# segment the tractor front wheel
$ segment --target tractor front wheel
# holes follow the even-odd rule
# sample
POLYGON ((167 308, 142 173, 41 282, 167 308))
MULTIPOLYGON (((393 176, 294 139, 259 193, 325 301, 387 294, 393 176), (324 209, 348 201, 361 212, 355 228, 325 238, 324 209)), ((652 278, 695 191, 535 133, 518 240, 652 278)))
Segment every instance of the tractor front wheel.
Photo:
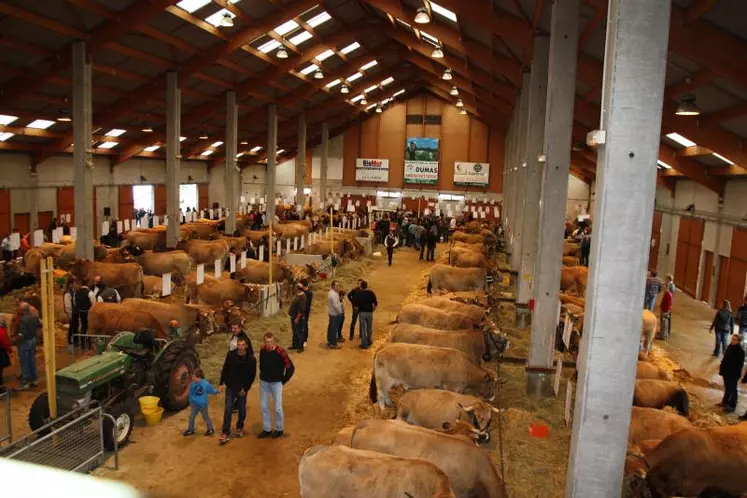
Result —
POLYGON ((30 409, 28 420, 29 426, 32 431, 35 431, 52 421, 51 419, 47 393, 41 393, 34 401, 30 409))
POLYGON ((165 409, 171 411, 178 411, 188 406, 189 386, 192 378, 200 363, 198 354, 193 346, 182 340, 170 342, 154 365, 155 378, 154 394, 159 397, 165 409))
POLYGON ((119 449, 129 440, 134 426, 135 411, 133 410, 132 403, 126 401, 115 404, 105 410, 106 414, 111 415, 114 419, 114 424, 109 417, 103 417, 103 438, 104 446, 107 451, 113 451, 115 440, 119 449))

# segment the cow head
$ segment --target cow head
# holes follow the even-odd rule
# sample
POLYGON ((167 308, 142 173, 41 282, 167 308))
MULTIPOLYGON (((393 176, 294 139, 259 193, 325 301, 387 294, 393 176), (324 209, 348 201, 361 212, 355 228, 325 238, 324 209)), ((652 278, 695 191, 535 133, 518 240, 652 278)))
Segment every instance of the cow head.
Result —
POLYGON ((483 357, 483 361, 489 361, 493 358, 501 356, 507 351, 510 346, 510 342, 505 334, 501 333, 490 321, 489 323, 483 326, 483 338, 485 345, 485 353, 483 357))
POLYGON ((198 325, 200 334, 203 338, 213 334, 219 328, 215 319, 215 310, 201 310, 198 314, 198 325))
POLYGON ((463 421, 458 420, 453 423, 447 422, 443 423, 442 428, 444 433, 454 436, 461 436, 469 438, 476 446, 489 442, 491 436, 487 432, 476 429, 468 423, 463 421))
POLYGON ((464 413, 464 417, 469 421, 474 428, 487 434, 489 440, 489 431, 491 426, 493 413, 500 413, 500 410, 485 402, 478 402, 464 407, 461 403, 457 404, 464 413))
POLYGON ((489 372, 486 369, 484 375, 479 391, 480 396, 487 401, 493 401, 496 395, 497 379, 489 372))
POLYGON ((105 259, 107 255, 107 250, 106 246, 97 241, 94 241, 94 258, 97 262, 105 259))

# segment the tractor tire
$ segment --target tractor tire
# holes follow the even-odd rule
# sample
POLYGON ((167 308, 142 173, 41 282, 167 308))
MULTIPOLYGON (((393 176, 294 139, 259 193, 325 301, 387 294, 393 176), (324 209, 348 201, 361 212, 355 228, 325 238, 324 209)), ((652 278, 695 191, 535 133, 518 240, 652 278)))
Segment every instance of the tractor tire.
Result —
POLYGON ((41 393, 34 401, 29 411, 28 423, 31 430, 35 431, 52 421, 51 419, 48 401, 48 397, 47 393, 41 393))
POLYGON ((118 449, 128 442, 134 426, 135 414, 136 413, 131 402, 125 401, 112 405, 104 411, 115 419, 115 423, 108 417, 103 417, 103 438, 104 448, 108 451, 113 451, 115 446, 114 444, 116 439, 118 449))
POLYGON ((168 344, 166 351, 161 355, 154 366, 155 379, 154 392, 160 399, 163 407, 169 411, 178 411, 188 406, 189 386, 194 373, 200 365, 199 356, 194 347, 181 339, 168 344))

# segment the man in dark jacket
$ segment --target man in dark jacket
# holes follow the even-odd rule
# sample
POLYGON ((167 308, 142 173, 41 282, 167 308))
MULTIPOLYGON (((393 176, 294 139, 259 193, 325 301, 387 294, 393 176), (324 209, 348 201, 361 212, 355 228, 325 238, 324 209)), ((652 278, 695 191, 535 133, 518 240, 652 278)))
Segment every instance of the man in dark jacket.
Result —
POLYGON ((263 439, 269 437, 274 439, 282 436, 284 428, 284 418, 282 402, 283 386, 293 377, 295 367, 285 351, 277 345, 273 334, 268 332, 264 337, 264 344, 260 351, 260 401, 263 429, 258 438, 263 439), (272 422, 269 407, 269 399, 271 395, 274 399, 275 413, 275 430, 272 432, 272 422))
POLYGON ((40 319, 30 311, 30 305, 26 302, 22 302, 20 306, 21 316, 18 332, 18 344, 21 373, 21 384, 18 390, 22 390, 37 386, 38 382, 35 352, 36 354, 37 334, 42 325, 40 319))
POLYGON ((288 312, 291 321, 292 339, 292 344, 290 348, 296 350, 300 353, 304 351, 304 319, 306 307, 306 295, 304 291, 303 284, 299 282, 297 285, 297 290, 296 294, 293 298, 289 307, 288 312))
POLYGON ((426 257, 426 261, 435 261, 435 250, 438 239, 438 231, 437 227, 434 222, 431 226, 426 235, 427 250, 426 257))
POLYGON ((355 305, 355 297, 360 290, 360 286, 361 280, 358 280, 358 285, 347 293, 347 298, 353 307, 353 312, 350 325, 350 329, 349 340, 353 341, 357 317, 358 319, 358 309, 355 305))
POLYGON ((372 334, 373 314, 378 304, 376 296, 372 290, 368 289, 368 285, 366 281, 362 280, 360 284, 360 290, 356 295, 354 305, 358 310, 360 325, 360 331, 361 343, 360 348, 367 349, 372 345, 372 334))
MULTIPOLYGON (((73 317, 72 321, 73 335, 77 334, 86 335, 88 326, 88 314, 95 301, 95 296, 89 287, 84 282, 75 292, 73 299, 74 304, 73 309, 73 317)), ((89 343, 78 338, 76 343, 76 338, 73 337, 74 344, 83 347, 89 347, 89 343)))
POLYGON ((304 309, 303 324, 303 341, 302 345, 304 349, 307 347, 308 336, 309 334, 308 329, 311 309, 313 297, 313 293, 310 289, 308 280, 305 279, 300 281, 303 286, 303 291, 306 298, 306 304, 304 309))
POLYGON ((398 239, 394 234, 394 230, 390 230, 390 231, 384 240, 384 244, 386 248, 387 252, 388 260, 388 265, 390 266, 392 265, 393 253, 394 249, 398 244, 398 239))
POLYGON ((737 314, 736 321, 739 328, 739 334, 743 334, 747 333, 747 296, 744 295, 743 302, 737 310, 737 314))
POLYGON ((730 302, 728 300, 724 300, 722 308, 718 310, 710 327, 709 331, 715 331, 715 346, 713 354, 714 357, 718 357, 720 352, 725 352, 726 348, 726 344, 729 336, 733 331, 733 326, 734 324, 730 302))
POLYGON ((725 392, 720 404, 728 412, 734 412, 736 408, 738 399, 738 382, 741 375, 745 359, 745 352, 741 346, 741 338, 737 333, 731 336, 730 344, 725 352, 720 366, 719 373, 723 378, 725 392))
POLYGON ((233 409, 235 405, 238 410, 237 430, 236 437, 242 437, 244 424, 246 416, 246 397, 255 379, 256 373, 256 360, 253 354, 249 353, 249 339, 242 337, 237 340, 237 349, 228 352, 221 373, 220 386, 225 386, 225 402, 223 423, 220 443, 225 443, 229 440, 233 409))

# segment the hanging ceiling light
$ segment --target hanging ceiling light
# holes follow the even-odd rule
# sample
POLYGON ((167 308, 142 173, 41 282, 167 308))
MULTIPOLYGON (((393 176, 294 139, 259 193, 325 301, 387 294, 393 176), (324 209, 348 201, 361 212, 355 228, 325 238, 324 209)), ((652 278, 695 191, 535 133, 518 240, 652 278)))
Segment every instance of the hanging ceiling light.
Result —
POLYGON ((363 105, 367 105, 367 101, 365 97, 365 96, 360 100, 360 104, 363 105))
POLYGON ((225 12, 222 17, 220 24, 221 27, 233 27, 234 25, 233 19, 231 15, 227 12, 225 12))
POLYGON ((414 19, 415 23, 420 24, 429 24, 431 19, 427 9, 423 7, 418 8, 414 19))
POLYGON ((287 50, 283 47, 281 46, 277 51, 275 56, 279 59, 287 59, 289 56, 287 50))
POLYGON ((314 75, 314 78, 319 80, 324 78, 324 75, 322 71, 321 70, 317 70, 314 75))
POLYGON ((459 91, 457 87, 455 86, 453 86, 450 91, 450 95, 454 96, 458 96, 459 95, 459 91))
POLYGON ((380 104, 376 106, 376 113, 382 113, 382 107, 380 104))
POLYGON ((197 137, 201 140, 207 140, 209 138, 207 134, 203 131, 199 137, 197 137))
POLYGON ((456 106, 460 108, 464 107, 464 104, 461 98, 459 98, 458 100, 457 98, 456 106))
POLYGON ((463 115, 467 115, 468 113, 467 111, 463 106, 460 110, 460 114, 463 115))
POLYGON ((243 140, 239 143, 242 145, 247 145, 250 143, 246 140, 243 140))
POLYGON ((432 57, 435 58, 443 58, 444 56, 444 54, 441 48, 442 47, 436 46, 432 52, 432 57))
POLYGON ((348 94, 349 92, 349 88, 348 86, 343 84, 341 87, 340 92, 343 94, 348 94))
POLYGON ((677 109, 675 114, 679 116, 696 116, 702 114, 695 102, 696 98, 693 94, 689 94, 684 96, 683 96, 677 109))
POLYGON ((153 129, 150 124, 146 122, 146 124, 145 122, 141 131, 145 133, 152 133, 153 131, 153 129))
POLYGON ((71 122, 73 118, 71 118, 68 110, 63 108, 58 110, 58 116, 57 121, 62 122, 71 122))
POLYGON ((447 81, 452 80, 452 74, 451 69, 447 69, 449 68, 445 69, 443 75, 442 74, 442 79, 447 81))

